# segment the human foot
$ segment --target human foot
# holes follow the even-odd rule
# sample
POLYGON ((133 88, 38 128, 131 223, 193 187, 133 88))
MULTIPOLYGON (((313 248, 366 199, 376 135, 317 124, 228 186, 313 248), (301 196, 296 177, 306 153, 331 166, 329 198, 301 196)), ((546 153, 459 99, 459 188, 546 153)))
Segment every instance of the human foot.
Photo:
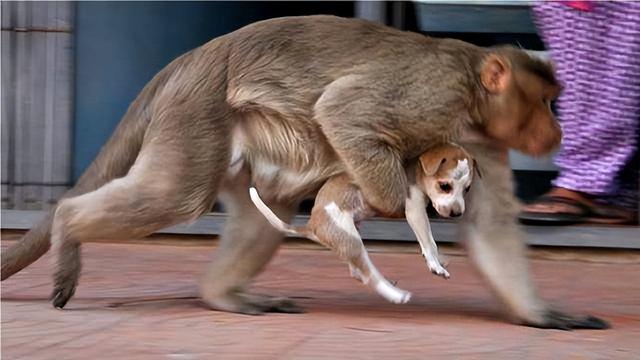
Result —
POLYGON ((587 194, 558 187, 554 187, 546 194, 540 197, 530 204, 524 207, 519 216, 520 221, 525 224, 548 225, 566 225, 582 223, 613 224, 637 224, 637 213, 632 210, 598 203, 596 197, 587 194))

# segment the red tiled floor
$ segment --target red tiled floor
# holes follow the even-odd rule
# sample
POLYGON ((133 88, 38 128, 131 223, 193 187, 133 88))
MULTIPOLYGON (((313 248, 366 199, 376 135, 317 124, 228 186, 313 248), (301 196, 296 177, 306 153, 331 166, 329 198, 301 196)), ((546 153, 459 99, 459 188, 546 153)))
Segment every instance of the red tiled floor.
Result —
POLYGON ((197 299, 197 279, 213 252, 214 246, 183 246, 128 244, 87 244, 84 248, 84 271, 77 293, 64 311, 53 310, 47 298, 51 289, 51 257, 47 256, 2 284, 1 333, 3 359, 315 359, 418 359, 451 358, 493 359, 512 358, 547 359, 640 359, 640 264, 636 261, 610 263, 569 260, 532 260, 534 275, 544 297, 566 308, 589 312, 610 321, 614 328, 606 331, 562 331, 533 329, 506 323, 498 305, 462 256, 450 257, 451 280, 446 281, 431 275, 419 255, 405 252, 372 253, 373 260, 385 275, 414 294, 408 305, 389 304, 349 277, 348 269, 329 252, 310 249, 284 248, 257 281, 255 291, 297 297, 308 313, 297 315, 273 314, 252 317, 206 310, 197 299))

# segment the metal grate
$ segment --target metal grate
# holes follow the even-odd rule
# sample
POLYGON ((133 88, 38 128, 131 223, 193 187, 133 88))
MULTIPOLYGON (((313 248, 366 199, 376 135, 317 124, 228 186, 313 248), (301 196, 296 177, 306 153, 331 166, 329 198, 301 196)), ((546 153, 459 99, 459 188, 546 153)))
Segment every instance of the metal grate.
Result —
POLYGON ((33 210, 49 208, 69 186, 70 180, 73 95, 73 47, 72 30, 74 5, 70 2, 2 2, 1 34, 2 108, 1 112, 2 134, 1 188, 3 209, 24 209, 33 210))

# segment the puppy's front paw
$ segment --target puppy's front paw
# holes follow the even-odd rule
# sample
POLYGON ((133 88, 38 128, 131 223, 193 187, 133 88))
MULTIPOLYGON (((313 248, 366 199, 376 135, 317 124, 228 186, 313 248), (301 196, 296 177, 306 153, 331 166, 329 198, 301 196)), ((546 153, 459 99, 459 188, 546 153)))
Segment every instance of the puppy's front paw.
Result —
POLYGON ((425 257, 427 264, 429 268, 432 273, 437 275, 446 279, 450 278, 450 274, 448 272, 440 262, 437 258, 430 257, 425 255, 425 257))

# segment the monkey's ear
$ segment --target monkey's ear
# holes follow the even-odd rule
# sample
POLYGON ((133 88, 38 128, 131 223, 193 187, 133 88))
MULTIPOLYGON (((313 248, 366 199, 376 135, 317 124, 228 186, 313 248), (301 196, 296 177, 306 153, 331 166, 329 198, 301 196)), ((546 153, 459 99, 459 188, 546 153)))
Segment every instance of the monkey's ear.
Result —
POLYGON ((480 73, 480 79, 484 87, 491 93, 502 93, 507 87, 511 79, 511 69, 508 60, 501 56, 496 54, 490 54, 484 59, 480 73))
POLYGON ((446 162, 446 158, 439 157, 429 153, 424 153, 419 157, 419 161, 423 172, 428 176, 435 175, 441 165, 446 162))
POLYGON ((482 179, 482 174, 478 166, 478 164, 475 158, 473 159, 473 163, 474 171, 477 173, 478 177, 478 178, 482 179))

